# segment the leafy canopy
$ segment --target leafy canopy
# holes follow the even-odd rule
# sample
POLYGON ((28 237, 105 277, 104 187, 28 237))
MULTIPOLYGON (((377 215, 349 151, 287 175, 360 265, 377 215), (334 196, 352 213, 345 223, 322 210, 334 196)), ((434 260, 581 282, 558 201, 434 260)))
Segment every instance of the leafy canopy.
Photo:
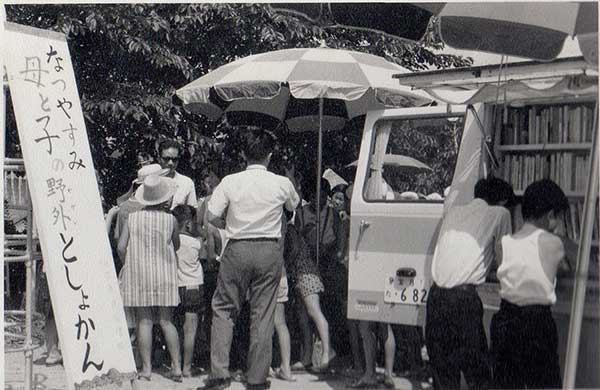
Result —
MULTIPOLYGON (((293 17, 276 13, 266 4, 173 4, 7 5, 7 19, 12 22, 63 32, 67 36, 95 163, 104 184, 106 201, 114 204, 114 199, 126 190, 137 169, 137 160, 154 156, 156 141, 162 137, 170 137, 181 141, 186 159, 180 163, 180 170, 193 178, 198 185, 211 170, 221 176, 240 167, 240 162, 236 140, 221 123, 209 123, 203 117, 187 113, 173 98, 176 89, 216 68, 239 58, 268 51, 298 47, 315 47, 325 42, 328 47, 360 51, 382 56, 409 69, 443 68, 469 65, 472 60, 434 52, 444 47, 431 26, 422 43, 407 42, 375 33, 346 30, 326 30, 293 17)), ((324 155, 329 166, 342 165, 357 156, 361 125, 351 124, 344 133, 326 134, 324 155)), ((281 160, 305 162, 299 166, 307 177, 313 168, 309 162, 314 161, 315 134, 305 134, 292 137, 283 137, 278 148, 281 160)), ((9 140, 16 141, 14 119, 9 118, 9 140)))

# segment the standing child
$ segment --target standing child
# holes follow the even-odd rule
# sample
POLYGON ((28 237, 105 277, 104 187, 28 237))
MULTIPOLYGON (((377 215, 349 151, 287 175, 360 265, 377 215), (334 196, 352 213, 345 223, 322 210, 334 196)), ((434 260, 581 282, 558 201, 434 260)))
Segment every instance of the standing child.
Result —
POLYGON ((275 330, 278 338, 281 358, 281 366, 275 370, 275 377, 282 380, 292 382, 296 381, 295 377, 292 375, 290 363, 291 357, 291 343, 290 336, 285 317, 285 303, 289 301, 288 294, 289 289, 286 270, 284 266, 278 289, 277 298, 277 302, 275 314, 275 330))
POLYGON ((564 211, 569 207, 567 198, 558 185, 549 180, 541 180, 528 186, 523 196, 522 212, 525 223, 519 231, 502 239, 502 261, 497 271, 497 275, 500 283, 500 295, 502 299, 499 312, 494 315, 491 325, 491 347, 494 360, 494 376, 496 388, 562 388, 557 348, 558 342, 557 330, 550 308, 556 302, 555 285, 557 274, 571 269, 566 259, 572 259, 577 249, 573 242, 554 233, 561 224, 564 211))
POLYGON ((183 329, 184 338, 183 345, 183 363, 182 376, 190 377, 194 349, 199 319, 204 310, 203 269, 200 260, 201 245, 195 224, 195 209, 188 205, 177 205, 173 211, 180 227, 180 247, 177 252, 178 260, 178 278, 179 294, 181 302, 180 307, 185 314, 183 329))

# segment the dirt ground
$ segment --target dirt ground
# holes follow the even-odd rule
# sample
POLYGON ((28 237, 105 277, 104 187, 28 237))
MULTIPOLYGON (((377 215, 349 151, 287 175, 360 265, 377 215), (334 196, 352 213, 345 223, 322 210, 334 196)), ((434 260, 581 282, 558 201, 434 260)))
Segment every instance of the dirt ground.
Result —
MULTIPOLYGON (((321 377, 308 373, 297 373, 297 382, 287 382, 270 377, 272 390, 299 390, 303 389, 318 390, 324 390, 329 389, 338 390, 347 389, 346 384, 350 382, 352 378, 339 375, 329 375, 321 377)), ((43 347, 34 351, 33 380, 33 390, 67 390, 64 368, 60 365, 47 367, 43 364, 43 347)), ((176 383, 162 376, 166 373, 166 369, 155 369, 150 382, 134 382, 132 387, 136 390, 168 390, 172 389, 185 390, 193 390, 203 384, 206 374, 199 372, 191 378, 184 378, 184 383, 176 383)), ((24 353, 5 353, 5 390, 24 390, 24 378, 25 364, 24 353)), ((395 376, 394 381, 397 389, 409 390, 430 388, 429 384, 395 376)), ((234 381, 229 389, 234 390, 240 390, 245 389, 244 384, 234 381)), ((126 382, 121 389, 131 389, 131 384, 126 382)))

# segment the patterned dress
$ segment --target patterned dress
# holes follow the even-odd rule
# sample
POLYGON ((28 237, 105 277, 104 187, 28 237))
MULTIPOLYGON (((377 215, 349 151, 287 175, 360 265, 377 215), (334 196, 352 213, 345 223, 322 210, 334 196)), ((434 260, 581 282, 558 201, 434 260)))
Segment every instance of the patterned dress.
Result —
POLYGON ((124 306, 144 307, 159 306, 177 306, 179 302, 177 271, 177 260, 171 239, 174 228, 175 218, 171 214, 157 210, 141 210, 130 214, 128 219, 129 237, 125 262, 120 275, 121 283, 121 290, 124 306))
POLYGON ((324 292, 324 286, 321 280, 317 266, 314 262, 311 257, 309 248, 303 238, 294 225, 288 225, 285 237, 284 258, 289 278, 294 281, 295 286, 300 296, 305 297, 312 294, 318 294, 324 292))

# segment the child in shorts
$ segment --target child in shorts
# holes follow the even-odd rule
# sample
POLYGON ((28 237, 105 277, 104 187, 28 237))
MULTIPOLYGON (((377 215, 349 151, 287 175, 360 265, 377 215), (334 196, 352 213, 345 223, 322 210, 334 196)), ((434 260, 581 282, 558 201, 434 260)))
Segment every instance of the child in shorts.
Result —
POLYGON ((556 183, 546 179, 532 183, 525 191, 522 203, 522 212, 525 224, 514 234, 502 238, 502 261, 497 271, 500 287, 501 302, 499 311, 494 315, 491 325, 491 348, 494 361, 494 379, 496 388, 562 388, 558 352, 558 338, 556 326, 551 311, 551 306, 556 302, 555 285, 557 275, 567 273, 571 270, 569 263, 577 253, 577 245, 567 238, 555 234, 561 228, 565 210, 570 206, 564 193, 556 183))
POLYGON ((285 317, 285 303, 289 300, 288 295, 289 289, 286 271, 284 266, 277 293, 277 301, 275 313, 275 328, 278 338, 281 357, 281 366, 275 370, 275 377, 282 380, 293 382, 297 380, 292 375, 290 362, 291 358, 291 343, 290 336, 285 317))
POLYGON ((200 262, 200 254, 202 247, 201 241, 197 238, 198 234, 195 225, 195 209, 188 205, 178 205, 173 211, 180 227, 180 247, 177 252, 178 262, 178 281, 180 300, 180 308, 185 314, 183 329, 184 340, 183 345, 183 363, 182 376, 190 377, 196 334, 200 317, 204 310, 204 293, 203 289, 204 279, 202 266, 200 262))

